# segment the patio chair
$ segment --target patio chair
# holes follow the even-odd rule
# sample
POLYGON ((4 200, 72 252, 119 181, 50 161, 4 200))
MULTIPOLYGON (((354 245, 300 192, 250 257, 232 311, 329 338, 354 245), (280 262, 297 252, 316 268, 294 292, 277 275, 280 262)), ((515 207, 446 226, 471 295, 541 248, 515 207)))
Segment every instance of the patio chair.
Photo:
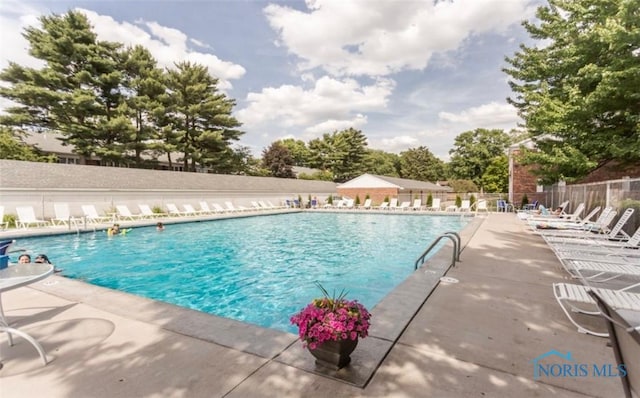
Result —
POLYGON ((415 199, 412 206, 411 207, 412 210, 417 211, 422 210, 422 200, 420 199, 415 199))
POLYGON ((482 199, 480 200, 479 200, 473 204, 472 208, 475 209, 476 214, 483 211, 487 213, 489 213, 488 207, 487 205, 487 201, 483 199, 482 199))
POLYGON ((404 211, 410 209, 410 207, 411 203, 408 201, 403 201, 398 207, 398 209, 404 211))
POLYGON ((205 201, 200 201, 199 204, 199 210, 198 210, 200 214, 212 214, 215 212, 207 205, 209 204, 205 201))
POLYGON ((127 205, 116 205, 117 215, 119 219, 126 220, 130 220, 132 221, 144 218, 146 217, 142 214, 132 214, 127 205))
POLYGON ((201 215, 202 213, 194 208, 191 204, 184 204, 183 206, 185 215, 192 216, 201 215))
POLYGON ((95 224, 114 222, 114 217, 110 216, 100 216, 97 211, 94 205, 82 205, 81 207, 87 222, 95 224))
POLYGON ((462 200, 461 203, 461 207, 457 210, 460 212, 470 212, 471 206, 470 200, 462 200))
POLYGON ((542 235, 546 242, 552 246, 559 246, 568 244, 605 246, 618 247, 637 247, 640 242, 640 229, 639 227, 631 238, 624 230, 621 230, 634 212, 634 208, 627 208, 614 227, 607 234, 597 234, 586 232, 581 234, 577 232, 575 236, 566 237, 562 236, 548 236, 542 235))
POLYGON ((522 206, 522 209, 526 211, 535 210, 537 209, 539 203, 538 200, 534 200, 532 203, 528 204, 522 206))
POLYGON ((606 323, 611 346, 614 352, 615 362, 616 366, 624 365, 626 373, 626 377, 620 377, 622 384, 625 398, 631 398, 634 396, 640 396, 640 367, 636 359, 640 357, 640 327, 637 325, 631 325, 627 319, 625 319, 615 307, 615 304, 610 303, 596 292, 592 290, 588 292, 596 304, 599 310, 606 323))
POLYGON ((361 207, 363 209, 369 210, 371 209, 371 205, 372 201, 371 198, 367 198, 369 199, 366 199, 361 207))
POLYGON ((496 211, 499 212, 511 212, 514 210, 513 205, 509 204, 506 200, 502 199, 498 199, 496 202, 496 211))
POLYGON ((212 207, 213 207, 215 213, 225 213, 226 211, 220 204, 216 203, 212 203, 212 207))
POLYGON ((168 213, 160 212, 161 213, 156 213, 152 210, 150 206, 146 204, 138 204, 141 214, 145 216, 146 218, 151 219, 159 217, 164 217, 168 216, 168 213))
POLYGON ((398 209, 398 199, 396 198, 392 198, 389 203, 388 209, 389 208, 390 210, 394 210, 398 209))
MULTIPOLYGON (((612 257, 605 262, 582 259, 566 259, 561 262, 566 271, 574 278, 578 278, 586 282, 590 285, 594 283, 600 284, 609 282, 620 278, 631 277, 640 278, 640 268, 637 261, 630 263, 625 260, 615 261, 612 257)), ((628 284, 627 288, 632 288, 640 285, 640 284, 628 284)))
POLYGON ((225 201, 225 205, 228 211, 235 212, 240 212, 243 210, 239 208, 238 207, 237 209, 231 201, 225 201))
POLYGON ((54 203, 54 209, 55 217, 50 220, 53 225, 67 226, 68 227, 72 226, 77 226, 81 219, 71 216, 69 207, 68 203, 54 203))
POLYGON ((595 222, 591 222, 581 223, 583 222, 573 223, 543 224, 535 226, 534 232, 541 235, 550 237, 552 236, 573 238, 582 236, 587 237, 594 236, 593 233, 601 234, 610 233, 609 225, 613 220, 618 212, 607 206, 595 222), (558 229, 552 229, 558 226, 558 229))
POLYGON ((16 228, 28 228, 32 225, 41 226, 45 226, 49 224, 49 222, 45 220, 39 219, 35 216, 34 210, 32 206, 19 206, 15 208, 17 213, 16 228))
POLYGON ((389 202, 385 201, 380 204, 380 205, 376 207, 379 210, 387 210, 389 207, 389 202))
POLYGON ((579 323, 571 314, 575 313, 589 315, 600 315, 601 313, 589 292, 592 291, 596 293, 617 309, 640 311, 640 294, 625 291, 631 287, 626 287, 618 290, 601 288, 595 288, 590 286, 562 283, 554 283, 553 286, 554 297, 569 320, 573 324, 577 327, 579 332, 607 338, 608 333, 604 332, 595 331, 579 323), (592 308, 585 309, 588 306, 592 308))
POLYGON ((432 211, 441 211, 441 199, 439 198, 434 198, 433 197, 431 206, 429 206, 425 209, 432 211))
MULTIPOLYGON (((544 233, 549 230, 552 235, 554 231, 561 231, 566 229, 571 230, 581 230, 598 232, 601 228, 600 225, 606 218, 613 209, 611 207, 607 207, 596 221, 592 222, 591 219, 601 210, 601 206, 597 206, 581 220, 567 220, 563 219, 543 221, 527 220, 529 225, 537 232, 544 233)), ((607 226, 611 222, 614 216, 612 216, 608 219, 607 226)), ((572 231, 564 231, 560 234, 564 234, 572 231)))
POLYGON ((168 213, 171 216, 177 216, 179 217, 184 216, 187 214, 186 213, 178 209, 178 207, 173 203, 167 203, 166 205, 168 213))

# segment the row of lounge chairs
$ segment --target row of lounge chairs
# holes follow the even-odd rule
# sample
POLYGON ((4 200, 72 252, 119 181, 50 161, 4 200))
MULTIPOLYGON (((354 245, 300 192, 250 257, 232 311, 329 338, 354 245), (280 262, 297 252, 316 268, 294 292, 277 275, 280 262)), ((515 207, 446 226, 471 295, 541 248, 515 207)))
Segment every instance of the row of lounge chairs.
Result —
POLYGON ((534 217, 528 218, 527 222, 545 241, 553 251, 570 279, 578 283, 553 283, 554 297, 569 320, 580 332, 602 337, 609 337, 618 364, 625 364, 627 375, 621 378, 626 397, 640 393, 640 370, 637 360, 640 353, 640 325, 630 323, 630 319, 640 320, 640 227, 631 235, 624 231, 624 227, 631 219, 635 211, 632 207, 624 210, 615 224, 610 226, 618 212, 611 207, 592 209, 583 219, 584 204, 579 204, 573 213, 561 216, 534 217), (583 317, 601 317, 605 325, 598 326, 583 317))
MULTIPOLYGON (((397 198, 393 198, 388 202, 386 201, 377 206, 372 206, 372 199, 366 199, 362 205, 355 206, 353 199, 343 199, 338 201, 334 204, 325 204, 323 208, 344 209, 383 210, 398 210, 403 211, 407 210, 420 211, 443 211, 440 198, 434 198, 430 206, 422 205, 422 199, 414 199, 413 203, 406 201, 399 203, 397 198)), ((477 212, 483 211, 488 212, 488 209, 486 200, 479 200, 472 205, 470 200, 463 200, 459 209, 456 205, 446 207, 444 211, 470 212, 475 210, 477 212)))
MULTIPOLYGON (((147 220, 168 217, 204 216, 218 214, 273 210, 283 208, 283 206, 275 206, 269 201, 255 201, 250 208, 242 206, 237 207, 230 201, 224 202, 224 207, 217 203, 212 203, 210 207, 206 201, 200 201, 198 210, 192 204, 184 204, 181 209, 173 203, 166 203, 166 211, 159 212, 153 210, 148 204, 139 204, 137 213, 132 212, 127 205, 116 205, 115 212, 104 215, 100 215, 94 205, 81 205, 83 216, 72 215, 68 203, 53 203, 55 216, 47 220, 37 218, 33 206, 17 206, 15 224, 17 228, 56 226, 76 227, 82 224, 103 224, 121 221, 147 220)), ((0 205, 0 221, 4 216, 4 207, 0 205)), ((8 227, 7 223, 2 223, 0 227, 4 228, 8 227)))

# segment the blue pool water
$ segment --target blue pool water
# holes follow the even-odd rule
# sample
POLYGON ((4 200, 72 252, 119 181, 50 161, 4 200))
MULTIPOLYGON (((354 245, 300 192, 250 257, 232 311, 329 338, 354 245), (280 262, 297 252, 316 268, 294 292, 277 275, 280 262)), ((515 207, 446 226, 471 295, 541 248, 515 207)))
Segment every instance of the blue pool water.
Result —
POLYGON ((414 261, 440 233, 447 231, 459 231, 468 221, 459 217, 411 215, 324 213, 298 213, 167 225, 164 231, 159 232, 153 227, 134 228, 128 235, 109 237, 103 232, 19 239, 15 246, 26 249, 33 255, 44 252, 58 267, 64 269, 63 275, 90 283, 221 316, 289 332, 297 331, 289 323, 289 317, 321 294, 314 281, 320 282, 329 292, 347 290, 349 299, 357 299, 370 309, 414 271, 414 261))

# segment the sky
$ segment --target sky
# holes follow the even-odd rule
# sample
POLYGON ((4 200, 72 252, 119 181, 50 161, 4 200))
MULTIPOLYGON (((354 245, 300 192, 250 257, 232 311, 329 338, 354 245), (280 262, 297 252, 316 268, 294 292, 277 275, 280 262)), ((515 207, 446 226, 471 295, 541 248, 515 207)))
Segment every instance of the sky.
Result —
MULTIPOLYGON (((38 68, 42 63, 28 55, 28 42, 20 35, 26 26, 39 26, 38 17, 75 10, 86 13, 100 40, 114 41, 129 45, 143 45, 151 51, 161 67, 172 68, 175 62, 188 61, 204 64, 213 76, 219 79, 218 89, 237 102, 233 112, 245 133, 237 144, 248 147, 257 158, 275 140, 293 138, 307 142, 324 134, 352 127, 363 132, 370 148, 395 153, 423 146, 446 162, 457 135, 478 128, 512 130, 522 123, 515 110, 505 99, 511 95, 507 76, 501 69, 507 66, 504 57, 515 55, 521 43, 530 44, 530 39, 520 22, 533 17, 540 0, 299 0, 279 1, 256 0, 138 1, 25 1, 1 0, 0 5, 0 68, 4 69, 10 61, 38 68)), ((0 111, 9 103, 0 98, 0 111)))

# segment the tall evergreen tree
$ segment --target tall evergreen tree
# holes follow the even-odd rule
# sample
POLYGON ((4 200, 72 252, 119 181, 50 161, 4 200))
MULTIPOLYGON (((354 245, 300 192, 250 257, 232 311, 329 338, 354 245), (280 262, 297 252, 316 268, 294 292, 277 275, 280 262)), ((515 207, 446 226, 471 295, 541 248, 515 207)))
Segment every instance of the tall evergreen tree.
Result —
POLYGON ((220 164, 221 157, 226 153, 232 141, 238 140, 243 133, 235 128, 241 125, 231 114, 235 101, 228 98, 217 90, 218 80, 210 75, 204 66, 187 62, 176 63, 176 68, 168 71, 167 84, 173 103, 171 108, 174 123, 173 130, 176 134, 178 139, 178 149, 183 155, 184 171, 196 171, 196 165, 213 167, 214 171, 220 164))
POLYGON ((128 128, 129 138, 125 148, 132 151, 135 164, 139 166, 143 165, 142 153, 151 149, 162 149, 163 146, 158 147, 158 141, 163 142, 162 128, 168 124, 165 120, 166 108, 166 88, 162 70, 157 67, 157 62, 146 48, 137 46, 126 50, 122 55, 123 59, 122 64, 124 75, 122 91, 125 99, 121 110, 132 120, 133 125, 128 128))
POLYGON ((65 143, 74 145, 74 151, 87 157, 94 153, 108 160, 119 160, 124 149, 121 144, 127 137, 121 133, 130 121, 117 112, 121 101, 120 87, 122 76, 119 70, 119 44, 99 41, 84 14, 73 10, 63 15, 44 16, 40 18, 42 27, 30 27, 25 29, 24 36, 30 44, 29 54, 45 62, 42 68, 24 67, 12 62, 0 74, 0 80, 9 83, 7 87, 0 88, 0 95, 19 104, 5 110, 7 115, 0 119, 1 123, 32 131, 55 130, 63 134, 65 143))

